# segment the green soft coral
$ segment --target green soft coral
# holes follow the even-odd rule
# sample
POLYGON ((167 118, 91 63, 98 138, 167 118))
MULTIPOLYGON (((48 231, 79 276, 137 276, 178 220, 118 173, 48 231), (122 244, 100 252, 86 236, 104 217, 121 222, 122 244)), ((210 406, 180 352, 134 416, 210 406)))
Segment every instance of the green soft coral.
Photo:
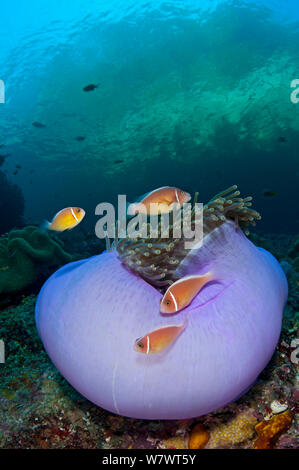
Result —
POLYGON ((45 232, 32 225, 20 230, 12 230, 7 236, 0 238, 0 294, 20 292, 35 281, 45 268, 58 266, 66 263, 72 260, 71 256, 63 250, 62 246, 45 232))

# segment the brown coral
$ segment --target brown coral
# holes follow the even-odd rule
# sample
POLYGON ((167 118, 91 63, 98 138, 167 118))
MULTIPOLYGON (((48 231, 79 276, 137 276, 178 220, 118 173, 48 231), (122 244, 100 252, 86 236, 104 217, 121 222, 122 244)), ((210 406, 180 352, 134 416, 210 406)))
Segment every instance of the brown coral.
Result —
POLYGON ((253 445, 254 449, 269 449, 273 448, 276 442, 281 435, 288 430, 291 425, 293 417, 291 412, 292 411, 288 410, 280 414, 275 415, 268 421, 264 420, 258 423, 255 427, 258 437, 253 445))

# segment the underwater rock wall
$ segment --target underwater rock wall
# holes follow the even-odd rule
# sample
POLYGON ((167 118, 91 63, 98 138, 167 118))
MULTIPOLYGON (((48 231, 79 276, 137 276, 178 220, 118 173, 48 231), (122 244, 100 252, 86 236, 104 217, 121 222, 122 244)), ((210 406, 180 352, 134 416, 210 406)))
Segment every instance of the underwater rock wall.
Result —
POLYGON ((23 221, 22 217, 24 212, 25 202, 21 189, 15 184, 8 180, 8 179, 4 172, 0 170, 0 209, 1 213, 0 222, 0 235, 7 232, 13 228, 19 227, 23 225, 23 221))

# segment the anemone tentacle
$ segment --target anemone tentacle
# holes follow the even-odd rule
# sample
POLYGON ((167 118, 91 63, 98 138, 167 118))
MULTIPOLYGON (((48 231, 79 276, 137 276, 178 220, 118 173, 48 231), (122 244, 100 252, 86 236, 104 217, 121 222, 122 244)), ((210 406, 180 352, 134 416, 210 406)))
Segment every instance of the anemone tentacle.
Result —
MULTIPOLYGON (((181 233, 183 226, 183 217, 178 217, 173 220, 173 215, 169 213, 169 237, 165 238, 162 229, 163 225, 160 217, 157 227, 158 238, 131 238, 129 237, 121 239, 116 238, 114 245, 123 264, 154 286, 167 286, 176 280, 177 267, 189 252, 185 245, 188 240, 183 234, 181 238, 174 238, 178 228, 181 233)), ((255 220, 261 219, 260 214, 251 208, 252 204, 252 197, 241 198, 236 184, 215 195, 208 203, 203 206, 202 217, 203 215, 203 238, 207 235, 227 221, 234 220, 236 224, 243 228, 248 236, 248 226, 251 225, 255 226, 255 220)), ((195 205, 198 198, 198 193, 195 193, 193 205, 191 212, 191 228, 194 230, 196 219, 195 205)), ((150 233, 150 224, 147 222, 147 233, 150 233)))

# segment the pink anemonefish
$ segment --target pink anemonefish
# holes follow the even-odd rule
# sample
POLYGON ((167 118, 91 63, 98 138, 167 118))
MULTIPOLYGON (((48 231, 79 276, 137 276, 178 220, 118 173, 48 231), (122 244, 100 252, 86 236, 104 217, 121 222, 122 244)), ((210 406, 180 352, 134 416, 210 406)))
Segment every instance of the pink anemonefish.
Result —
POLYGON ((186 325, 186 319, 181 325, 170 325, 162 327, 151 332, 139 338, 135 341, 134 350, 141 353, 148 354, 155 354, 160 352, 167 348, 179 335, 184 329, 186 325))
POLYGON ((53 231, 62 232, 66 230, 70 230, 79 224, 83 219, 85 215, 85 211, 81 208, 77 207, 69 207, 64 209, 63 209, 56 214, 51 222, 46 221, 43 225, 43 227, 53 231))
POLYGON ((203 275, 195 275, 187 276, 175 282, 168 288, 163 297, 161 301, 160 308, 160 312, 166 314, 170 314, 175 313, 181 310, 190 304, 194 297, 198 294, 202 287, 213 279, 213 276, 211 272, 209 272, 203 275))
POLYGON ((127 211, 128 215, 134 215, 138 212, 139 213, 143 213, 155 215, 169 212, 173 209, 172 204, 176 203, 180 205, 187 202, 191 199, 191 195, 183 190, 173 187, 165 186, 152 191, 146 194, 140 201, 135 203, 129 204, 127 211), (157 204, 161 205, 161 207, 156 207, 157 204), (151 206, 151 204, 155 204, 155 206, 151 206))

